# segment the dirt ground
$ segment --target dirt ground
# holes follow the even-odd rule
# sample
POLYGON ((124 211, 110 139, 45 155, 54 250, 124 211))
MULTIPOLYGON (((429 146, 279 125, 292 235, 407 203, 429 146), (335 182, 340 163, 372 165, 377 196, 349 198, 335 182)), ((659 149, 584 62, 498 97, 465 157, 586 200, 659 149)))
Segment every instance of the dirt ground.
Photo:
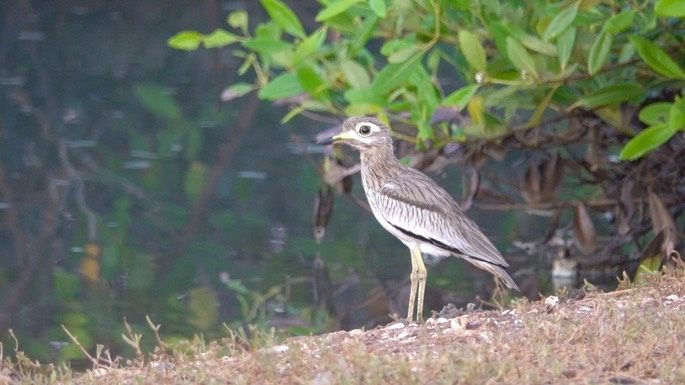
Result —
MULTIPOLYGON (((161 351, 143 361, 136 361, 117 367, 102 365, 85 373, 53 374, 51 383, 110 384, 385 384, 685 384, 685 277, 655 277, 646 284, 609 293, 579 292, 567 297, 548 297, 535 302, 522 301, 503 311, 476 311, 463 314, 462 310, 448 309, 421 325, 399 321, 370 330, 341 331, 319 336, 291 338, 280 342, 267 338, 247 344, 234 338, 205 344, 191 343, 170 353, 161 351)), ((29 383, 39 377, 5 375, 6 383, 29 383)))

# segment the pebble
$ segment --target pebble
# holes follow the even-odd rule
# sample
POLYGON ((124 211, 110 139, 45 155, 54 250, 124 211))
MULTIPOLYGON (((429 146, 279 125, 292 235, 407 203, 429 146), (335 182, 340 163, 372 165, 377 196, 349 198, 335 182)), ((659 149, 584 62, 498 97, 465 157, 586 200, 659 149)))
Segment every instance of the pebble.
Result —
POLYGON ((545 299, 545 304, 551 307, 553 307, 557 305, 559 301, 559 298, 556 296, 550 296, 545 299))
POLYGON ((387 326, 387 329, 391 330, 400 329, 404 328, 406 326, 401 322, 396 322, 398 323, 394 323, 387 326))

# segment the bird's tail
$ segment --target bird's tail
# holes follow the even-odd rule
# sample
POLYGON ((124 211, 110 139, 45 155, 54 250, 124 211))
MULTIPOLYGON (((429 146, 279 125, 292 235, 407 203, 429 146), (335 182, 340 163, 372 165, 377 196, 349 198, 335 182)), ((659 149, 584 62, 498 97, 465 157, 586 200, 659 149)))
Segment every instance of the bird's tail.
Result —
POLYGON ((497 277, 508 287, 513 290, 520 291, 519 287, 517 285, 509 275, 506 270, 498 265, 491 264, 483 261, 474 259, 467 256, 463 256, 464 259, 476 266, 491 273, 497 277))

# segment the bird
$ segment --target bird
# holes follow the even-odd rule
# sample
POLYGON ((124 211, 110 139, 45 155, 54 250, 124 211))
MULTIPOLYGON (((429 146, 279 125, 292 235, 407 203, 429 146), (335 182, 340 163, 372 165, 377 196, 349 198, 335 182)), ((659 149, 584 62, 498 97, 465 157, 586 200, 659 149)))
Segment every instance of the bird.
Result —
POLYGON ((410 249, 412 269, 410 275, 411 288, 406 320, 422 322, 425 288, 427 273, 422 254, 438 256, 457 256, 499 278, 507 287, 519 291, 518 286, 506 271, 508 264, 498 250, 473 221, 467 217, 462 209, 446 190, 425 174, 400 162, 395 155, 391 129, 376 117, 356 116, 345 119, 340 133, 316 141, 320 145, 344 144, 360 152, 361 179, 367 200, 374 216, 381 226, 397 238, 410 249))

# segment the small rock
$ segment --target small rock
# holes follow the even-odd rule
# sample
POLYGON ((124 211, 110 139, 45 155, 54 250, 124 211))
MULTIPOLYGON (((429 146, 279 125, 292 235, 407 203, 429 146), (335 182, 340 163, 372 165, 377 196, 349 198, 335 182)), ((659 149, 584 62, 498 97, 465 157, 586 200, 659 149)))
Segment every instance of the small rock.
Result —
POLYGON ((462 331, 463 329, 463 327, 460 322, 459 319, 453 319, 451 320, 450 321, 450 325, 451 329, 457 331, 455 330, 462 331))
MULTIPOLYGON (((106 369, 101 367, 95 369, 91 372, 91 376, 94 377, 100 377, 106 375, 109 371, 106 369)), ((9 382, 8 383, 9 385, 9 382)))
POLYGON ((396 323, 391 324, 386 327, 386 328, 390 330, 401 329, 405 327, 404 323, 400 322, 396 322, 396 323))
POLYGON ((559 298, 556 296, 550 296, 545 299, 545 304, 548 306, 553 307, 557 305, 559 301, 559 298))

